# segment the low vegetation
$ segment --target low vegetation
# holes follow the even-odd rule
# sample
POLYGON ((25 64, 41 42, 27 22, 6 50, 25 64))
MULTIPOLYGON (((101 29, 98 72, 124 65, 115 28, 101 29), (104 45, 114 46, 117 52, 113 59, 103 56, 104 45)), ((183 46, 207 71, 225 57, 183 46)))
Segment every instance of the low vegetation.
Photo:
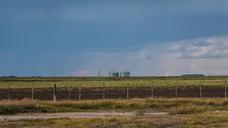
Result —
POLYGON ((213 106, 211 106, 207 105, 209 106, 204 105, 206 106, 201 106, 190 104, 189 105, 185 105, 174 107, 176 108, 171 108, 170 113, 171 114, 191 114, 204 112, 209 110, 213 108, 213 106))
POLYGON ((178 127, 195 128, 202 128, 215 127, 224 128, 228 127, 228 110, 228 100, 220 98, 211 99, 203 98, 202 99, 196 98, 173 98, 169 99, 150 99, 112 100, 96 100, 74 101, 59 101, 55 102, 47 101, 33 101, 26 99, 22 100, 18 100, 8 101, 6 100, 0 101, 0 115, 9 114, 32 113, 44 113, 67 112, 103 112, 107 111, 116 112, 135 112, 135 116, 131 117, 120 117, 96 118, 75 119, 65 118, 56 119, 38 120, 26 120, 8 121, 4 121, 0 122, 0 127, 15 128, 13 127, 22 128, 24 127, 29 128, 37 127, 54 128, 154 128, 178 127), (168 114, 162 115, 148 115, 144 113, 150 113, 151 112, 168 112, 168 114))
POLYGON ((173 98, 171 99, 142 99, 120 100, 96 100, 74 101, 59 101, 55 102, 49 101, 32 101, 27 99, 23 100, 16 100, 10 101, 6 100, 0 101, 0 114, 6 114, 29 113, 45 113, 66 112, 79 112, 102 111, 136 111, 155 112, 160 111, 164 112, 168 112, 171 114, 191 114, 203 112, 207 111, 220 110, 226 110, 228 107, 228 101, 224 99, 199 99, 173 98))

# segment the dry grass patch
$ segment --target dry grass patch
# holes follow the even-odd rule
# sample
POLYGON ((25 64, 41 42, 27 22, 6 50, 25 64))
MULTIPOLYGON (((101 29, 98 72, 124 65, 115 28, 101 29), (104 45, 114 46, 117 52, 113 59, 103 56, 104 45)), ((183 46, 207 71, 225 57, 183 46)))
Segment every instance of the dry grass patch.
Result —
POLYGON ((55 102, 51 101, 32 101, 27 99, 21 100, 4 100, 0 101, 0 114, 6 114, 29 113, 35 113, 40 112, 44 113, 63 112, 75 112, 98 111, 125 111, 123 112, 131 111, 160 112, 169 112, 173 114, 192 114, 200 112, 215 110, 227 110, 228 106, 228 101, 224 99, 209 99, 205 98, 201 99, 195 98, 196 99, 184 98, 174 98, 166 99, 162 98, 160 99, 132 99, 128 100, 122 99, 116 100, 118 99, 110 100, 94 100, 72 101, 59 101, 55 102))

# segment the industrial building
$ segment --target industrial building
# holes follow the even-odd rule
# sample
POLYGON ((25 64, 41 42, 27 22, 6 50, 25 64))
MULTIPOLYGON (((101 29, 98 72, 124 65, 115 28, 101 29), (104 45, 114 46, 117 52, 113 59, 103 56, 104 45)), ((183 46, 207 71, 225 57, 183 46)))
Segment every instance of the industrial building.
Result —
POLYGON ((127 70, 123 70, 120 72, 116 70, 113 70, 109 72, 109 76, 112 77, 129 77, 130 76, 130 72, 127 70))
POLYGON ((202 74, 184 74, 180 76, 184 77, 204 77, 206 75, 202 74))

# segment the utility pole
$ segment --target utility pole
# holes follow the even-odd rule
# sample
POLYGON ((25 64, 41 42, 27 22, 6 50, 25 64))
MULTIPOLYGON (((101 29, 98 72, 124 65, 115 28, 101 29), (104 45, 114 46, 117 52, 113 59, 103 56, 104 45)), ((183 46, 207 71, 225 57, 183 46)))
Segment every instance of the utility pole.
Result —
POLYGON ((101 73, 99 69, 98 72, 98 77, 100 77, 101 73))
POLYGON ((227 97, 227 83, 228 81, 225 81, 225 100, 227 97))
POLYGON ((56 102, 56 84, 54 84, 53 93, 53 101, 56 102))

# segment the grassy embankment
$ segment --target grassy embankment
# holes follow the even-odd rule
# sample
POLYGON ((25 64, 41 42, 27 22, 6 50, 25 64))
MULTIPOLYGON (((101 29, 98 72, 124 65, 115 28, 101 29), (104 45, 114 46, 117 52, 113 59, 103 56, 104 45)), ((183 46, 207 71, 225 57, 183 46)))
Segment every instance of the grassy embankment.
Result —
POLYGON ((80 101, 61 101, 57 102, 39 101, 35 101, 33 102, 29 100, 15 101, 0 101, 0 113, 3 114, 33 113, 39 112, 43 113, 56 112, 83 112, 116 111, 125 112, 129 111, 136 112, 135 117, 118 117, 87 119, 70 119, 66 118, 60 119, 36 120, 32 120, 6 121, 0 123, 0 127, 19 127, 48 127, 52 128, 54 127, 58 128, 62 127, 69 128, 75 127, 76 128, 96 128, 100 127, 107 128, 113 127, 114 128, 126 128, 130 127, 147 128, 159 127, 163 128, 168 127, 211 127, 227 127, 228 117, 228 100, 222 99, 176 99, 143 99, 121 100, 112 100, 80 101), (143 114, 147 112, 168 112, 168 115, 154 116, 147 116, 143 114))

